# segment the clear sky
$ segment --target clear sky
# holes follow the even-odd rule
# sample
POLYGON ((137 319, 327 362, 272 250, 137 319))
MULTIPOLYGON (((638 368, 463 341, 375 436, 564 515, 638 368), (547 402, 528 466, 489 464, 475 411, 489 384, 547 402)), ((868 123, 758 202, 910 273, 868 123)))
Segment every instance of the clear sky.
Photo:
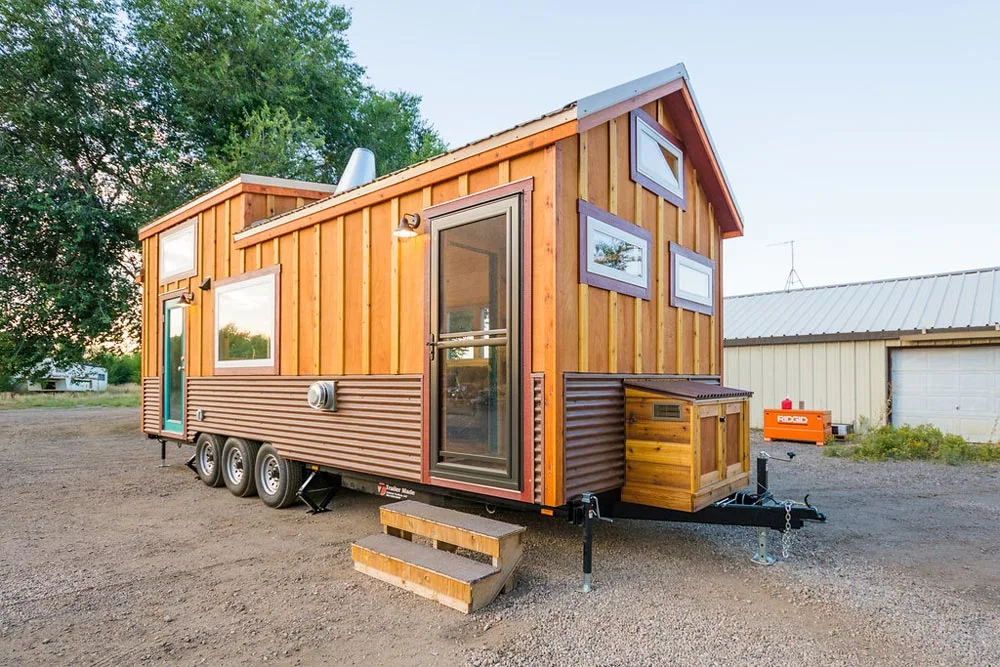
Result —
POLYGON ((514 1, 490 3, 376 0, 352 3, 351 45, 374 85, 384 89, 404 89, 423 95, 423 112, 453 148, 557 108, 566 103, 682 61, 686 64, 699 103, 744 216, 746 236, 725 242, 724 288, 727 295, 781 289, 790 267, 788 247, 769 244, 795 239, 797 269, 806 286, 1000 265, 1000 214, 995 197, 1000 194, 1000 2, 578 2, 514 1))

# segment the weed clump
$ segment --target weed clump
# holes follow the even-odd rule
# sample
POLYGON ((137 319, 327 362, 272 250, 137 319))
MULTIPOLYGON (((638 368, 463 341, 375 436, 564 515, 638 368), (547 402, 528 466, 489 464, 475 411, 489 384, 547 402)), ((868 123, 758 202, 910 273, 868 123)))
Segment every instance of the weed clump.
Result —
POLYGON ((965 463, 1000 463, 1000 444, 974 444, 957 435, 943 433, 940 429, 930 425, 902 426, 883 425, 855 436, 851 444, 826 447, 824 454, 831 457, 848 458, 859 461, 930 461, 954 465, 965 463))

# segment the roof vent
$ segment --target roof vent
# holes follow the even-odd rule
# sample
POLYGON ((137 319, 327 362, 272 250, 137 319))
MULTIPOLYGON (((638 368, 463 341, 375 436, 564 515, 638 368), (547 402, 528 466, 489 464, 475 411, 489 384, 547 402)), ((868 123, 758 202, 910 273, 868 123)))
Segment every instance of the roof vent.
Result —
POLYGON ((334 194, 340 194, 348 190, 367 184, 375 179, 375 155, 370 149, 358 147, 354 149, 341 177, 334 194))

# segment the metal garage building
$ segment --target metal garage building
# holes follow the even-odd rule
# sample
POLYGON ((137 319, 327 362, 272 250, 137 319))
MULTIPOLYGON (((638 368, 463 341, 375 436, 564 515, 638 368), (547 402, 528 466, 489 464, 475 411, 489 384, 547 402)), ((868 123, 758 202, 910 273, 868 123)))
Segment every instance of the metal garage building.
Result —
POLYGON ((997 441, 1000 429, 1000 267, 979 270, 730 297, 725 299, 725 385, 753 389, 751 426, 761 428, 764 407, 777 407, 787 394, 794 402, 805 401, 806 409, 830 409, 835 422, 856 423, 862 418, 874 423, 930 423, 974 441, 997 441))

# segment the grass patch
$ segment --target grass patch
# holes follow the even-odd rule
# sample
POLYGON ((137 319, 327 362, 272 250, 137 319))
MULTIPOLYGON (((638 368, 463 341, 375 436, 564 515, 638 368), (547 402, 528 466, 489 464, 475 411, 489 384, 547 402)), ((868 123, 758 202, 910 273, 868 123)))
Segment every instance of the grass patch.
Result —
POLYGON ((894 427, 890 424, 874 428, 863 434, 854 436, 852 444, 829 446, 824 449, 824 455, 839 458, 848 458, 858 461, 929 461, 954 465, 966 463, 1000 463, 1000 444, 972 444, 960 436, 944 433, 938 428, 928 425, 894 427))
POLYGON ((16 409, 37 408, 50 408, 57 409, 79 407, 133 407, 138 408, 140 404, 141 392, 139 385, 135 384, 110 386, 107 391, 101 392, 32 393, 0 394, 0 411, 16 409))

